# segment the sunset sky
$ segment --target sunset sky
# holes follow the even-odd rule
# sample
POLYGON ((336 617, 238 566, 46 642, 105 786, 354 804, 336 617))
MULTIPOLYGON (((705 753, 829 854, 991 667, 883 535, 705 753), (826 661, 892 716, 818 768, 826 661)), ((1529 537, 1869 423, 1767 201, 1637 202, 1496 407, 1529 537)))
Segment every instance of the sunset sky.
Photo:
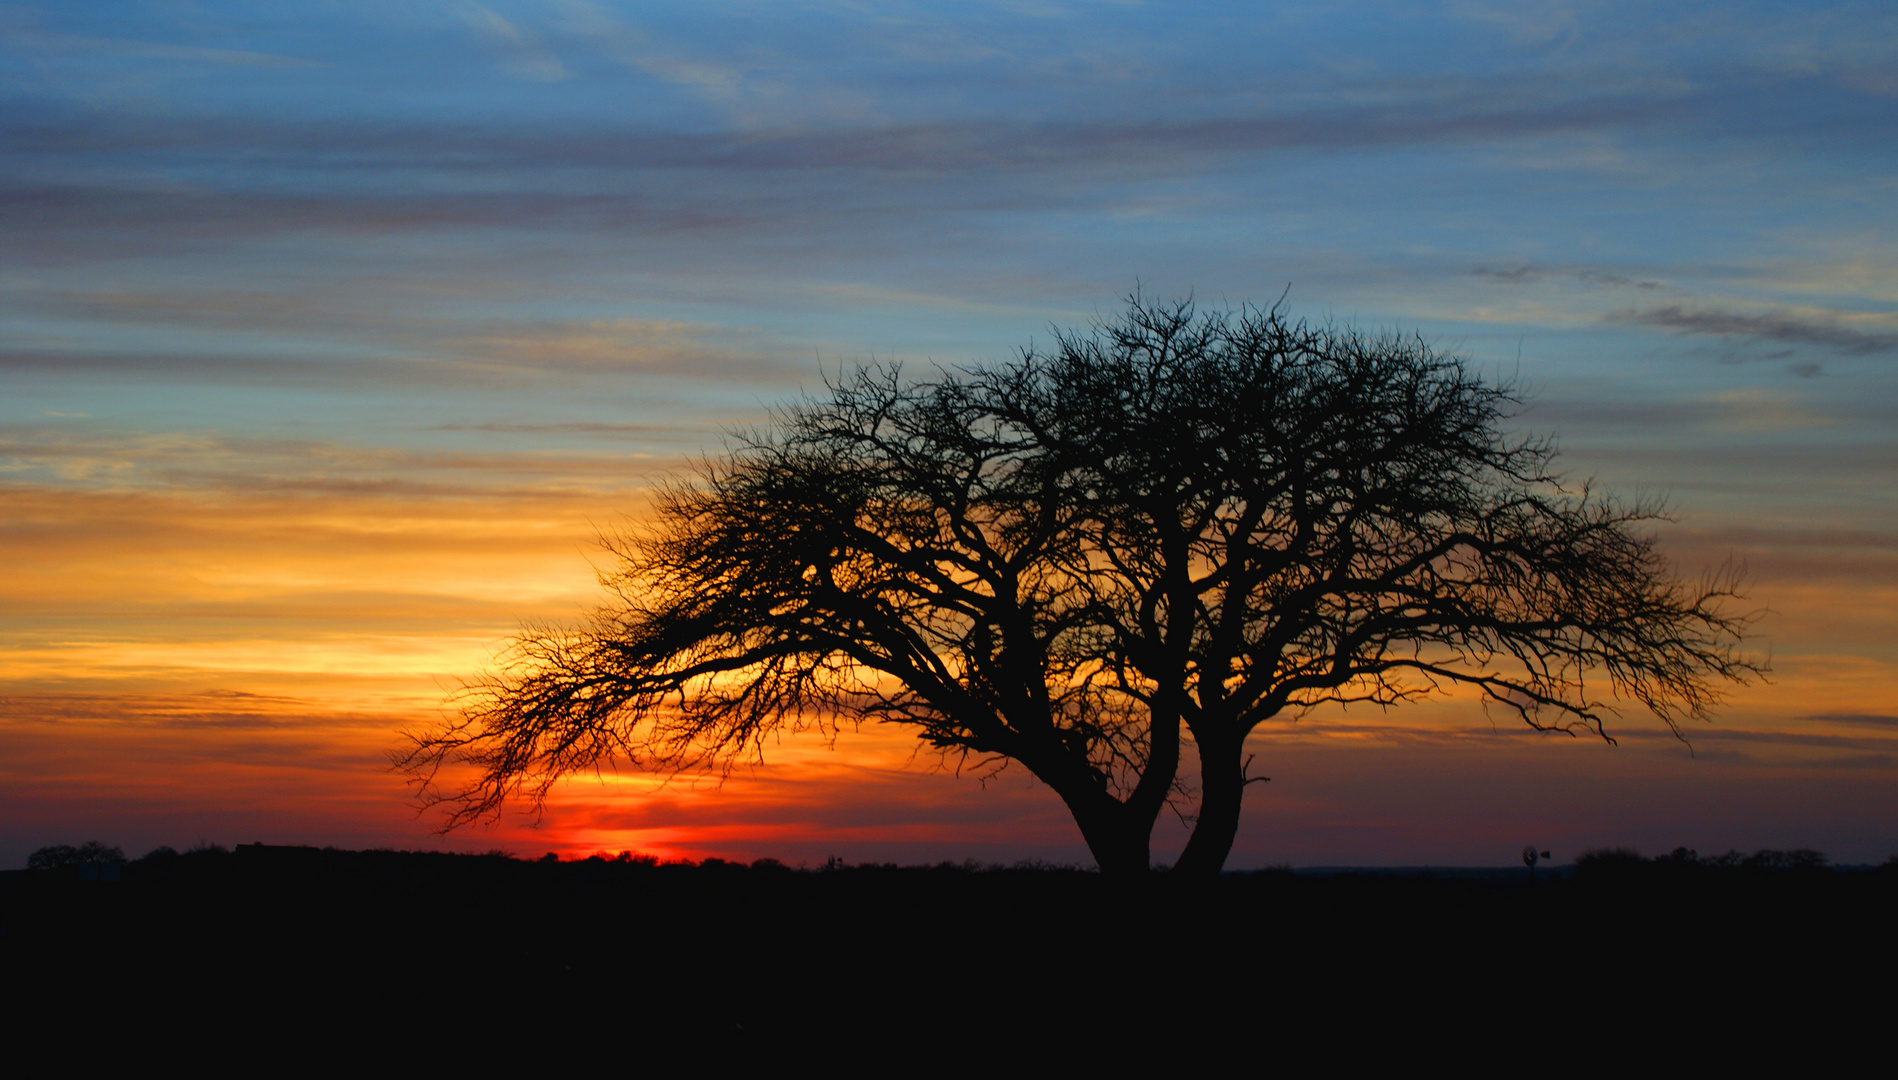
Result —
MULTIPOLYGON (((1730 557, 1744 563, 1772 682, 1741 688, 1685 742, 1636 709, 1611 726, 1620 744, 1531 733, 1465 699, 1275 721, 1257 741, 1261 769, 1231 865, 1503 864, 1532 842, 1567 860, 1586 847, 1818 848, 1840 862, 1883 861, 1898 843, 1898 7, 1873 3, 1047 3, 141 2, 26 0, 0 8, 0 868, 42 845, 98 839, 126 848, 248 842, 800 860, 1089 859, 1060 801, 1017 769, 985 782, 942 772, 902 729, 790 739, 722 785, 614 772, 569 782, 545 813, 437 837, 387 763, 402 728, 426 725, 522 622, 576 619, 596 598, 597 535, 643 513, 650 487, 841 365, 894 358, 917 369, 990 360, 1117 310, 1132 290, 1219 305, 1287 299, 1294 314, 1420 334, 1530 394, 1522 429, 1557 433, 1570 475, 1623 495, 1666 495, 1678 515, 1662 544, 1690 578, 1730 557)), ((1164 860, 1186 835, 1168 818, 1155 845, 1164 860)))

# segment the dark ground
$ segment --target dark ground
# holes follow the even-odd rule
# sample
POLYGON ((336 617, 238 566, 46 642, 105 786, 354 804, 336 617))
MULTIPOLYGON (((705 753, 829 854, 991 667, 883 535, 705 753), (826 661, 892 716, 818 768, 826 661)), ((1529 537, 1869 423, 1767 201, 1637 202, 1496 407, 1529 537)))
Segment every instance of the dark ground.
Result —
POLYGON ((628 1039, 737 1052, 830 1045, 845 1047, 1065 1046, 1104 1066, 1128 1046, 1164 1043, 1270 1054, 1289 1039, 1320 1040, 1346 1056, 1403 1042, 1414 1053, 1546 1047, 1588 1030, 1605 1039, 1709 1031, 1759 1040, 1821 1024, 1835 1036, 1885 1028, 1891 1010, 1898 866, 1859 870, 1600 860, 1566 876, 1235 873, 1214 881, 1120 883, 1069 870, 860 867, 807 871, 716 863, 674 866, 627 861, 528 862, 503 857, 246 846, 139 860, 123 867, 118 881, 82 880, 81 866, 0 874, 0 961, 9 987, 25 993, 14 1018, 96 1016, 102 1030, 199 1024, 351 1031, 388 1024, 440 1038, 628 1039))

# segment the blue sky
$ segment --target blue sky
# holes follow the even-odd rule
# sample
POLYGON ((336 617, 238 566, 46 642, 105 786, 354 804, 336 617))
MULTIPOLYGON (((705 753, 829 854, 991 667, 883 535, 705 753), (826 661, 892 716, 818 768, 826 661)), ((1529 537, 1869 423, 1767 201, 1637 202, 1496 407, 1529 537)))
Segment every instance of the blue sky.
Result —
MULTIPOLYGON (((1131 289, 1220 303, 1288 301, 1298 314, 1415 332, 1529 391, 1524 425, 1559 432, 1570 467, 1618 492, 1668 493, 1683 514, 1669 547, 1690 569, 1734 555, 1752 566, 1785 696, 1828 699, 1808 713, 1889 718, 1898 580, 1898 219, 1898 14, 1884 4, 630 4, 448 0, 428 3, 11 3, 0 13, 0 475, 14 522, 0 541, 31 554, 0 575, 0 633, 34 664, 0 674, 10 693, 130 691, 125 679, 270 689, 268 671, 234 675, 205 660, 109 663, 80 648, 222 641, 240 624, 275 640, 348 632, 349 614, 312 615, 315 592, 408 611, 413 631, 441 613, 374 554, 389 525, 352 527, 359 574, 305 569, 206 615, 167 591, 75 608, 38 583, 141 557, 112 546, 129 519, 82 499, 130 499, 151 522, 230 512, 240 562, 268 546, 251 509, 421 521, 418 552, 479 518, 546 508, 547 549, 526 562, 576 566, 574 581, 500 587, 457 627, 468 641, 585 603, 587 525, 635 508, 646 485, 835 366, 875 358, 954 364, 993 358, 1113 310, 1131 289)), ((1790 697, 1747 721, 1777 731, 1804 715, 1790 697)), ((183 540, 162 565, 189 563, 227 540, 183 540)), ((438 649, 418 669, 437 681, 457 671, 438 649)), ((1889 761, 1864 782, 1894 791, 1889 761)), ((481 586, 507 577, 497 553, 481 586)))

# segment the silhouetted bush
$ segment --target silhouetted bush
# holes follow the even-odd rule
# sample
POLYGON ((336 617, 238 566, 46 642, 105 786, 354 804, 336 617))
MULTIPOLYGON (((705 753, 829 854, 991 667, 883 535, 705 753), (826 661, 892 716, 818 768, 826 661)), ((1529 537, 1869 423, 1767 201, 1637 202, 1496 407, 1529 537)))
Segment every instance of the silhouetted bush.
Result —
POLYGON ((90 863, 97 864, 124 864, 127 860, 121 848, 93 840, 76 847, 69 845, 53 845, 40 848, 29 855, 26 866, 27 870, 47 870, 90 863))
POLYGON ((1749 854, 1734 850, 1716 856, 1702 857, 1693 849, 1680 846, 1665 854, 1647 860, 1634 848, 1618 847, 1587 850, 1576 861, 1577 875, 1584 880, 1635 875, 1660 876, 1677 879, 1684 875, 1745 873, 1752 875, 1769 874, 1810 873, 1828 870, 1830 860, 1821 852, 1805 848, 1791 850, 1761 849, 1749 854))
POLYGON ((1577 871, 1589 868, 1622 867, 1643 863, 1645 859, 1637 849, 1625 847, 1587 849, 1576 858, 1577 871))
POLYGON ((1750 855, 1736 850, 1699 860, 1697 865, 1707 869, 1727 871, 1743 870, 1757 872, 1778 873, 1826 869, 1829 863, 1829 858, 1819 851, 1804 848, 1787 851, 1772 849, 1760 849, 1750 855))
POLYGON ((1742 867, 1750 870, 1776 872, 1811 871, 1825 868, 1829 861, 1825 855, 1817 851, 1803 848, 1789 851, 1765 849, 1756 852, 1741 862, 1742 867))

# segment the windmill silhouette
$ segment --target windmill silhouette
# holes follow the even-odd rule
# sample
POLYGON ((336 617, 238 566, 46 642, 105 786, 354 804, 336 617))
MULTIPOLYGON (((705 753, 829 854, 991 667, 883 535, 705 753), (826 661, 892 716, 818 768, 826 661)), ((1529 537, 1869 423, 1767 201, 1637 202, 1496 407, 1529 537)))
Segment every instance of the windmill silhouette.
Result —
POLYGON ((1549 851, 1538 851, 1534 844, 1526 846, 1522 852, 1522 860, 1527 867, 1531 881, 1535 880, 1535 872, 1538 861, 1551 858, 1549 851))

